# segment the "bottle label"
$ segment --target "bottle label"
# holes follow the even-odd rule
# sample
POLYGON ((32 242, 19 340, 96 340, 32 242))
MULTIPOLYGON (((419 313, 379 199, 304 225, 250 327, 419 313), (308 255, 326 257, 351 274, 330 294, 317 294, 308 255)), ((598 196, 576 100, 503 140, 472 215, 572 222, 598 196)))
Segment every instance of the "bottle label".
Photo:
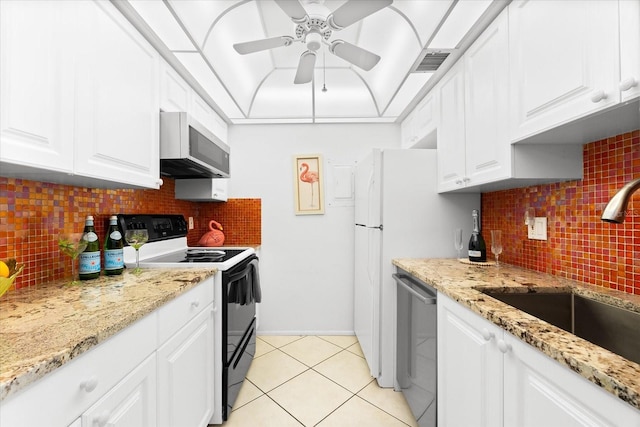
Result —
POLYGON ((82 252, 79 256, 79 274, 89 274, 93 273, 100 272, 100 251, 94 252, 82 252))
POLYGON ((98 237, 96 233, 94 232, 88 232, 86 233, 85 233, 83 238, 88 242, 93 242, 98 240, 98 237))
POLYGON ((109 236, 110 239, 114 240, 118 240, 122 239, 122 236, 119 230, 114 230, 116 231, 111 232, 109 236))
POLYGON ((482 255, 481 251, 475 250, 469 250, 468 252, 468 256, 471 257, 476 258, 480 258, 482 255))
POLYGON ((123 254, 123 249, 108 249, 104 251, 105 270, 115 270, 122 269, 124 265, 123 254))

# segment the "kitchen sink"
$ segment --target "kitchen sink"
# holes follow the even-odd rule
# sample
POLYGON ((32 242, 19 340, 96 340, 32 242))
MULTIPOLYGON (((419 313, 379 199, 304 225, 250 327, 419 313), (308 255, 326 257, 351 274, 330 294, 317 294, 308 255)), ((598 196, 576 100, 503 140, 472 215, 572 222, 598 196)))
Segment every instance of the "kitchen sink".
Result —
POLYGON ((636 363, 640 363, 640 313, 632 311, 578 295, 570 291, 558 293, 508 293, 485 290, 480 290, 485 294, 567 331, 636 363))

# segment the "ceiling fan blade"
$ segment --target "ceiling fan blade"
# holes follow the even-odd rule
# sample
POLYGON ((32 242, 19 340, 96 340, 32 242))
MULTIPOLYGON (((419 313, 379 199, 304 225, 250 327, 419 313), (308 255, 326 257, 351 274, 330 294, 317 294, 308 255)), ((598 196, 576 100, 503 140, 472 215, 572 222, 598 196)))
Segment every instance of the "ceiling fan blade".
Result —
POLYGON ((313 75, 315 65, 316 57, 316 53, 312 51, 305 51, 301 56, 299 62, 298 67, 294 81, 294 84, 302 84, 306 83, 311 82, 313 75))
POLYGON ((294 22, 298 23, 302 22, 306 19, 307 13, 303 7, 298 0, 274 0, 278 5, 294 22))
POLYGON ((343 59, 361 68, 366 71, 370 70, 378 63, 381 58, 377 55, 364 49, 349 43, 342 40, 335 40, 330 47, 330 52, 343 59))
POLYGON ((240 54, 247 54, 270 49, 289 45, 293 42, 293 38, 288 36, 280 36, 266 39, 237 43, 233 45, 234 49, 240 54))
POLYGON ((349 0, 333 12, 327 19, 328 24, 335 30, 340 30, 347 27, 360 20, 392 4, 394 0, 369 0, 365 1, 359 0, 349 0))

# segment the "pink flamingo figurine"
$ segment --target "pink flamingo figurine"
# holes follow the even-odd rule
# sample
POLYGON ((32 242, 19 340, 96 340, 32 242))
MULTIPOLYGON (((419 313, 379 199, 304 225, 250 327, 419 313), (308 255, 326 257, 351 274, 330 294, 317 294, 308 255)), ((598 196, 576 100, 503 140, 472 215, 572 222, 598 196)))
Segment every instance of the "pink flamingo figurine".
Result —
POLYGON ((301 169, 302 171, 300 175, 300 180, 311 184, 311 207, 313 207, 314 195, 313 188, 313 184, 318 181, 318 173, 314 171, 309 171, 309 165, 306 163, 301 163, 301 169))

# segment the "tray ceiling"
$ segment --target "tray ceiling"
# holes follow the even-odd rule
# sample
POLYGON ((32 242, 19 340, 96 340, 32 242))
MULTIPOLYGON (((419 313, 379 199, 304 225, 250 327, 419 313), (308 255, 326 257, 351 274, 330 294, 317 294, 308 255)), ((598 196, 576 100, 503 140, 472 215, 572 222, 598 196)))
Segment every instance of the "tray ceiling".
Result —
MULTIPOLYGON (((303 84, 294 84, 298 62, 308 46, 296 40, 290 45, 244 55, 239 54, 232 46, 237 43, 282 36, 296 37, 296 25, 274 0, 128 0, 129 8, 119 7, 140 29, 140 23, 154 34, 153 42, 171 62, 178 61, 187 73, 187 80, 195 79, 213 107, 231 123, 394 122, 419 101, 429 87, 429 82, 439 71, 415 71, 428 49, 452 53, 441 68, 451 64, 476 36, 480 26, 486 26, 508 1, 472 0, 395 0, 392 4, 341 30, 334 30, 328 42, 340 39, 379 55, 381 59, 370 71, 365 71, 331 53, 325 44, 318 48, 312 82, 303 84)), ((329 13, 341 7, 346 0, 300 0, 302 5, 309 14, 329 13)))

